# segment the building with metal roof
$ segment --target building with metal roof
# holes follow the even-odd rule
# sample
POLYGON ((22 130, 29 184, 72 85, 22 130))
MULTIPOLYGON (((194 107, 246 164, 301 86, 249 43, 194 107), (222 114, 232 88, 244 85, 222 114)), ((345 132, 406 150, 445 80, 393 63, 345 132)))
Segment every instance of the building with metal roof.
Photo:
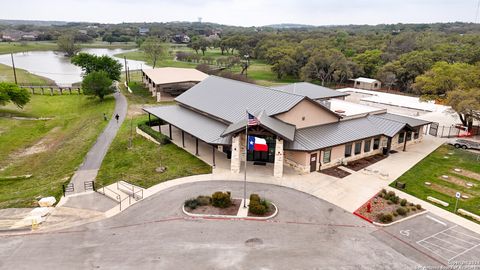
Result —
POLYGON ((290 165, 302 172, 306 173, 325 169, 373 155, 382 154, 388 155, 391 150, 399 149, 406 150, 407 145, 420 142, 424 133, 423 128, 431 122, 375 110, 344 119, 325 105, 325 101, 334 101, 343 96, 333 96, 328 100, 325 95, 319 103, 305 92, 301 94, 218 77, 210 76, 176 98, 177 105, 152 107, 143 109, 149 114, 149 120, 152 115, 160 119, 168 128, 170 138, 174 127, 181 131, 183 145, 184 134, 188 134, 196 138, 197 150, 199 141, 211 145, 214 154, 216 149, 221 149, 231 161, 231 171, 238 174, 242 162, 274 163, 273 175, 282 176, 283 166, 290 165), (246 149, 246 129, 249 136, 264 138, 267 143, 268 151, 262 152, 246 149), (247 112, 255 117, 257 124, 247 127, 247 112))
POLYGON ((381 82, 378 80, 369 78, 359 77, 360 78, 353 79, 354 83, 354 88, 357 88, 369 90, 377 90, 381 88, 381 82))
POLYGON ((142 69, 142 80, 143 82, 152 94, 152 96, 156 97, 157 101, 168 101, 181 94, 199 82, 209 77, 208 75, 198 70, 190 68, 162 67, 164 68, 142 69))
POLYGON ((286 85, 272 87, 272 88, 283 91, 288 93, 297 94, 308 97, 314 100, 321 100, 335 98, 343 98, 349 94, 341 92, 325 87, 317 85, 307 82, 300 82, 298 83, 294 83, 286 85))

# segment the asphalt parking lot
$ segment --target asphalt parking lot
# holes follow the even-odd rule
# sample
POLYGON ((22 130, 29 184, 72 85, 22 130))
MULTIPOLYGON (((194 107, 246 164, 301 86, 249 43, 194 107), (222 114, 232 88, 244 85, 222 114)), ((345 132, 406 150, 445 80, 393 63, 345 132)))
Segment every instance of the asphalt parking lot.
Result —
MULTIPOLYGON (((455 265, 466 262, 473 267, 467 269, 480 269, 480 235, 443 219, 430 213, 427 213, 415 218, 384 228, 383 231, 376 232, 377 235, 388 234, 393 238, 397 238, 418 251, 419 253, 431 258, 432 261, 439 262, 444 265, 455 265)), ((390 246, 397 245, 398 243, 390 246)))
MULTIPOLYGON (((254 192, 275 202, 279 209, 278 216, 269 221, 227 220, 212 220, 188 218, 180 210, 184 200, 200 194, 210 194, 217 190, 231 190, 234 197, 243 197, 242 182, 216 181, 182 185, 171 188, 134 205, 113 218, 53 233, 41 233, 32 235, 0 237, 0 269, 233 269, 414 269, 421 265, 443 266, 446 261, 416 242, 450 227, 428 222, 427 226, 417 219, 385 229, 380 229, 329 203, 307 194, 288 188, 263 184, 248 184, 248 194, 254 192), (403 238, 399 231, 410 230, 408 237, 403 238), (424 228, 417 231, 416 227, 424 228)), ((478 256, 478 249, 464 245, 470 251, 456 250, 460 260, 478 256)))

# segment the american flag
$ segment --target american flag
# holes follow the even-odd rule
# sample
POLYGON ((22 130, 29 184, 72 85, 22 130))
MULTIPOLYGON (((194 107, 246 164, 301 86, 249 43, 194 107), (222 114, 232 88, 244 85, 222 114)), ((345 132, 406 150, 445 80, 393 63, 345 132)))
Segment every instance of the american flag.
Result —
POLYGON ((257 125, 259 124, 259 120, 253 115, 247 112, 248 116, 248 126, 252 126, 257 125))

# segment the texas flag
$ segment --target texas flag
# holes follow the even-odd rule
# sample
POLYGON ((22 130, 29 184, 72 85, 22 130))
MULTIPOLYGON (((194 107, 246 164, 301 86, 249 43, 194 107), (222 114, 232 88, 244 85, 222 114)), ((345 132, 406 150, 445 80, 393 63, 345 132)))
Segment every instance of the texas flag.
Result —
POLYGON ((265 139, 256 137, 254 136, 248 136, 248 150, 261 151, 266 152, 264 151, 268 151, 268 147, 265 139))

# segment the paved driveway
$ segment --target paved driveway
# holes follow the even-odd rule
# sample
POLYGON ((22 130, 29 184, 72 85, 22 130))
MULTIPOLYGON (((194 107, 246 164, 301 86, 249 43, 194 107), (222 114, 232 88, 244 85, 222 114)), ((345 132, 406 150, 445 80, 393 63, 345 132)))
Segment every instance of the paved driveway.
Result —
POLYGON ((0 237, 0 268, 9 269, 162 269, 370 269, 412 269, 419 264, 436 265, 441 264, 398 240, 398 246, 393 247, 375 234, 378 229, 338 207, 307 194, 288 188, 257 183, 248 185, 248 193, 255 192, 275 202, 280 209, 277 217, 270 221, 216 220, 190 219, 181 214, 181 205, 185 199, 201 194, 209 194, 217 190, 231 190, 234 197, 242 197, 242 182, 210 181, 177 186, 165 190, 131 207, 113 218, 60 232, 21 236, 0 237))

